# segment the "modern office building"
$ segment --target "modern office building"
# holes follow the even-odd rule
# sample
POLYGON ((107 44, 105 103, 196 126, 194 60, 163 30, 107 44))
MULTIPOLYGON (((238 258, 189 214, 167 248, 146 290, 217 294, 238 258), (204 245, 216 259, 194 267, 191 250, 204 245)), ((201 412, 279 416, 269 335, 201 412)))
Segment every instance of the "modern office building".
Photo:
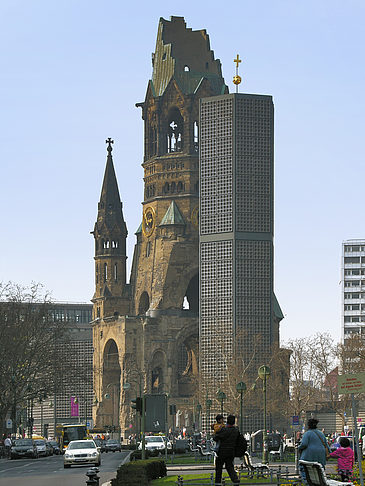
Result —
POLYGON ((200 108, 200 337, 199 341, 201 378, 208 390, 214 390, 219 384, 223 392, 235 361, 240 360, 248 382, 254 382, 259 366, 270 363, 273 347, 279 345, 279 323, 283 316, 273 291, 273 212, 274 110, 271 96, 235 93, 203 99, 200 108))
POLYGON ((91 320, 92 316, 92 304, 80 303, 56 303, 52 304, 51 312, 54 322, 66 322, 69 330, 67 342, 59 341, 57 345, 61 356, 68 369, 68 377, 70 368, 72 372, 70 377, 62 385, 61 390, 52 395, 40 400, 35 395, 31 410, 28 410, 28 419, 31 414, 34 420, 34 433, 54 437, 55 423, 76 423, 80 421, 86 421, 92 426, 93 389, 92 376, 93 352, 91 320), (71 406, 76 401, 78 406, 71 406))
POLYGON ((343 242, 342 247, 342 316, 342 342, 351 334, 365 334, 365 239, 351 239, 343 242))

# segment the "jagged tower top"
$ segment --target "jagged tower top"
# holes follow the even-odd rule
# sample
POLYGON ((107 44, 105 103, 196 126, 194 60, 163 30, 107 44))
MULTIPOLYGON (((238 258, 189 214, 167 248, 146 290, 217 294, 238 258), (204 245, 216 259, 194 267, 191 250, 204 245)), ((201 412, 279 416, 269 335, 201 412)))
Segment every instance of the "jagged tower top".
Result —
POLYGON ((154 96, 161 96, 164 92, 172 77, 174 77, 182 91, 187 94, 194 93, 203 78, 207 78, 214 87, 215 94, 223 94, 226 90, 221 68, 220 60, 214 58, 214 52, 210 48, 209 36, 205 29, 194 31, 190 28, 186 28, 186 23, 183 17, 178 17, 172 16, 169 21, 160 17, 155 51, 152 55, 153 72, 152 77, 152 84, 154 96))

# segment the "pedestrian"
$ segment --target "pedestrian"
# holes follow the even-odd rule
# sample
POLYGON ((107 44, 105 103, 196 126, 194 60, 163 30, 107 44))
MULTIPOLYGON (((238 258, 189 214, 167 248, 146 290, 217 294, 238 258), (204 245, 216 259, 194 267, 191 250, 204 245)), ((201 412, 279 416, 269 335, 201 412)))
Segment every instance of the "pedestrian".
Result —
POLYGON ((216 459, 215 468, 215 485, 221 485, 223 465, 225 467, 231 480, 234 485, 239 485, 239 480, 234 468, 235 447, 239 435, 239 431, 235 424, 235 415, 228 415, 226 425, 217 432, 212 438, 217 442, 218 440, 220 444, 216 459))
POLYGON ((350 442, 348 438, 344 437, 340 437, 339 441, 340 447, 330 454, 331 457, 337 458, 337 467, 338 473, 341 477, 341 482, 348 482, 352 476, 354 460, 354 455, 353 451, 350 446, 350 442))
POLYGON ((12 441, 10 437, 11 436, 7 436, 4 441, 5 452, 5 456, 8 457, 10 457, 10 450, 12 445, 12 441))
MULTIPOLYGON (((326 459, 327 453, 329 456, 330 450, 327 441, 323 433, 317 429, 318 419, 310 418, 307 423, 308 429, 304 434, 298 449, 301 454, 300 459, 307 461, 319 462, 324 468, 326 464, 326 459)), ((305 472, 303 467, 301 465, 300 469, 301 475, 304 481, 306 482, 305 472)))

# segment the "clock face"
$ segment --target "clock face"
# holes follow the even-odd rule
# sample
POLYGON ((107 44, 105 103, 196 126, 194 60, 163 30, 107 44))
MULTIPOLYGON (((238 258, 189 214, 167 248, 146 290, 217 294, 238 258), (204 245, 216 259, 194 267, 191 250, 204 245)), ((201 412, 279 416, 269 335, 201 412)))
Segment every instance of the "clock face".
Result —
POLYGON ((194 226, 197 227, 199 226, 199 207, 197 206, 192 210, 191 215, 191 221, 194 226))
POLYGON ((144 235, 144 236, 149 237, 151 236, 154 230, 155 226, 155 212, 153 208, 151 207, 146 207, 143 213, 142 231, 144 235))

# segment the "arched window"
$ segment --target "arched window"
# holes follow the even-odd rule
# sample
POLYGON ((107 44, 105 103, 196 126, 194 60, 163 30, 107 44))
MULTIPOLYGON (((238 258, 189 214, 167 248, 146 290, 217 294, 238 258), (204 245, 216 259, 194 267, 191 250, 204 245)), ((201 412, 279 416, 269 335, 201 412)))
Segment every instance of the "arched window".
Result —
POLYGON ((166 182, 163 187, 163 191, 164 193, 168 193, 170 190, 170 184, 167 182, 166 182))
POLYGON ((148 257, 150 256, 151 250, 151 241, 147 241, 146 247, 146 251, 145 256, 148 257))
POLYGON ((173 194, 176 190, 176 184, 177 183, 173 182, 171 184, 171 189, 170 189, 173 194))
POLYGON ((199 151, 199 130, 197 121, 195 121, 194 124, 193 128, 194 132, 194 151, 197 152, 199 151))
POLYGON ((147 292, 145 290, 141 295, 139 303, 138 314, 139 315, 143 315, 148 311, 149 307, 149 296, 147 292))
POLYGON ((190 281, 187 288, 183 301, 183 309, 192 311, 198 315, 199 307, 199 277, 197 273, 190 281))
POLYGON ((170 153, 182 151, 183 137, 183 119, 180 112, 177 108, 173 108, 170 112, 168 119, 167 136, 167 152, 170 153))
POLYGON ((177 185, 177 192, 182 192, 183 190, 183 185, 182 181, 179 181, 177 185))
POLYGON ((187 65, 184 66, 184 71, 187 72, 191 71, 190 70, 189 66, 187 65))

